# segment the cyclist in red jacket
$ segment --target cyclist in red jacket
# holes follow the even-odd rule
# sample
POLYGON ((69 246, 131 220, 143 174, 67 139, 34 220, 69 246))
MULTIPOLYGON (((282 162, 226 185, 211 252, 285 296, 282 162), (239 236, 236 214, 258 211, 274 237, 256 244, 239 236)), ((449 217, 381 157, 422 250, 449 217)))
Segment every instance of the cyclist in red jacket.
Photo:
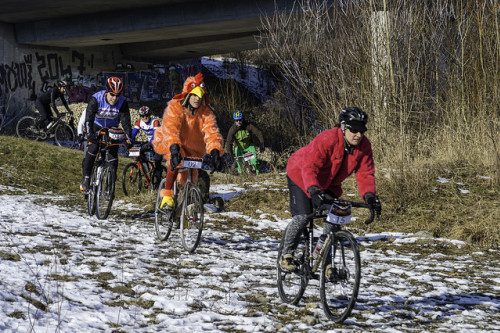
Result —
MULTIPOLYGON (((306 216, 319 206, 341 196, 342 192, 341 183, 354 172, 361 197, 374 208, 378 215, 381 211, 381 204, 376 192, 373 157, 371 143, 364 135, 368 118, 367 114, 358 107, 350 107, 342 110, 339 119, 339 124, 332 129, 322 132, 308 144, 291 155, 287 167, 287 175, 290 198, 290 207, 292 218, 286 231, 282 258, 280 258, 280 266, 285 270, 293 271, 296 267, 293 261, 293 252, 297 247, 301 232, 306 226, 306 216)), ((325 226, 323 233, 330 233, 329 226, 325 226)))

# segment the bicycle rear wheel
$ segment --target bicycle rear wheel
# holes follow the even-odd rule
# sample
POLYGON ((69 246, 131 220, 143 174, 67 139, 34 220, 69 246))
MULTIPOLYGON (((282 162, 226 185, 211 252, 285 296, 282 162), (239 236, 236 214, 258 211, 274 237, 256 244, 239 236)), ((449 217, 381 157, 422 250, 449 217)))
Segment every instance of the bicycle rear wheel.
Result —
POLYGON ((97 182, 96 182, 98 174, 99 167, 98 166, 94 166, 90 177, 90 183, 87 195, 87 200, 88 212, 90 216, 94 216, 96 209, 96 204, 97 182))
POLYGON ((55 129, 55 141, 57 145, 63 147, 72 148, 74 145, 76 137, 74 132, 70 125, 65 123, 60 123, 55 129))
POLYGON ((143 186, 142 174, 141 173, 137 166, 137 162, 133 162, 128 164, 124 169, 122 177, 122 183, 123 191, 125 195, 135 195, 140 193, 143 186))
POLYGON ((160 205, 162 200, 161 194, 161 190, 164 188, 166 180, 164 178, 160 183, 160 184, 157 190, 157 195, 155 209, 155 229, 156 235, 158 240, 163 241, 167 240, 172 230, 173 226, 173 222, 175 211, 169 210, 164 210, 160 209, 160 205))
POLYGON ((359 289, 361 273, 359 251, 356 240, 352 234, 346 231, 336 231, 332 255, 332 248, 329 241, 325 246, 329 246, 322 260, 322 268, 320 280, 320 294, 322 306, 327 317, 338 323, 342 323, 350 314, 354 306, 357 299, 359 289))
POLYGON ((182 206, 182 210, 180 222, 181 234, 181 238, 183 246, 189 253, 193 253, 199 244, 203 227, 204 219, 204 212, 203 203, 200 190, 194 183, 188 182, 185 186, 184 192, 185 197, 182 206))
POLYGON ((39 138, 37 133, 34 132, 38 130, 36 123, 36 118, 30 116, 26 116, 21 118, 18 122, 16 126, 16 132, 17 136, 21 138, 25 138, 36 141, 39 138))
POLYGON ((309 265, 306 259, 309 257, 309 242, 302 232, 300 243, 299 244, 294 252, 294 261, 297 268, 294 272, 286 271, 281 269, 280 260, 283 253, 283 249, 286 232, 285 228, 278 250, 277 269, 277 284, 280 298, 283 302, 295 305, 299 302, 303 295, 308 284, 308 279, 309 265))
POLYGON ((97 194, 96 215, 98 219, 106 219, 109 215, 114 198, 115 177, 113 168, 110 166, 105 166, 100 176, 99 183, 97 189, 97 194))

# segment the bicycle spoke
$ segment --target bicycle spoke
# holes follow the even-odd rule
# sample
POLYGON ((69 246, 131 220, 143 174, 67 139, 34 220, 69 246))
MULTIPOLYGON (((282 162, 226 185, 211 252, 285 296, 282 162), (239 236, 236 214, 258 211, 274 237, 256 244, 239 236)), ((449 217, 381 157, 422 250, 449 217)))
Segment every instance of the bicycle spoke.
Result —
POLYGON ((60 123, 55 129, 55 141, 57 145, 69 148, 73 148, 75 141, 75 135, 73 130, 70 125, 69 125, 65 123, 60 123))
POLYGON ((38 135, 37 133, 38 129, 36 125, 36 120, 34 117, 28 116, 24 116, 26 117, 21 118, 17 124, 16 129, 17 136, 22 138, 26 138, 32 140, 38 140, 38 135))
POLYGON ((124 170, 122 177, 122 183, 123 191, 125 195, 134 195, 139 194, 142 188, 142 175, 138 167, 136 162, 127 165, 124 170))
POLYGON ((97 201, 96 214, 99 219, 104 219, 108 216, 111 209, 112 203, 114 199, 114 171, 112 167, 106 166, 102 172, 97 190, 97 201))
POLYGON ((165 185, 165 179, 163 179, 160 184, 157 190, 157 196, 155 210, 155 229, 156 235, 158 240, 163 241, 167 240, 172 231, 174 218, 175 218, 175 211, 164 209, 160 209, 160 205, 162 200, 161 194, 161 190, 165 185))
POLYGON ((181 238, 183 246, 188 252, 192 253, 197 247, 201 238, 201 234, 203 226, 204 213, 203 208, 203 204, 200 191, 196 185, 192 183, 187 183, 185 191, 187 191, 185 195, 185 201, 183 202, 181 218, 181 238))
POLYGON ((280 260, 282 255, 282 251, 286 230, 284 231, 278 252, 277 269, 277 282, 279 294, 282 301, 291 304, 297 304, 303 296, 308 283, 307 270, 306 265, 309 265, 304 259, 308 257, 308 243, 305 237, 301 236, 302 238, 297 248, 294 253, 294 262, 297 267, 296 271, 290 272, 281 269, 280 260))
POLYGON ((335 233, 335 241, 333 255, 331 255, 331 244, 324 245, 329 247, 323 259, 321 276, 320 281, 320 294, 325 314, 331 319, 339 323, 343 322, 350 314, 356 302, 359 288, 360 278, 360 261, 359 250, 355 238, 348 231, 339 231, 335 233))

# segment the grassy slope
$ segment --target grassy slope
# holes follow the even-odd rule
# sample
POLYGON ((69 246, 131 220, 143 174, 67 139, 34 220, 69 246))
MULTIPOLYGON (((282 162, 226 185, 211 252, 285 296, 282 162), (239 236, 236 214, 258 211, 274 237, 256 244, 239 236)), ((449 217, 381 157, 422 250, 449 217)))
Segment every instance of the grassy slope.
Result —
MULTIPOLYGON (((392 182, 382 174, 377 174, 379 190, 384 207, 383 218, 369 226, 365 226, 360 223, 352 225, 358 233, 387 231, 400 232, 409 232, 428 231, 435 236, 465 240, 476 245, 498 248, 500 211, 498 207, 498 192, 487 180, 477 176, 474 171, 461 170, 459 174, 443 171, 442 176, 451 180, 446 183, 434 182, 434 188, 429 188, 427 194, 403 207, 397 202, 397 191, 391 190, 392 182), (470 192, 466 194, 460 193, 459 188, 467 188, 470 192)), ((49 192, 68 196, 67 205, 84 210, 85 204, 78 189, 81 179, 81 163, 83 155, 81 151, 65 149, 40 142, 34 142, 7 136, 0 136, 0 184, 27 189, 29 193, 38 194, 49 192)), ((228 211, 237 211, 257 219, 262 211, 282 219, 290 218, 288 211, 288 197, 284 173, 273 172, 259 176, 259 181, 268 180, 271 185, 262 185, 267 190, 250 191, 230 200, 226 205, 228 211), (273 184, 279 184, 283 191, 277 190, 273 184)), ((135 198, 124 198, 121 188, 121 172, 130 159, 120 156, 116 200, 125 200, 141 205, 145 212, 152 212, 155 198, 150 192, 135 198)), ((245 187, 245 181, 252 183, 256 179, 218 174, 213 174, 211 184, 230 183, 240 183, 245 187)), ((355 198, 359 200, 359 195, 355 187, 354 176, 345 181, 344 193, 357 193, 355 198)), ((0 194, 7 193, 12 194, 12 191, 0 188, 0 194)))

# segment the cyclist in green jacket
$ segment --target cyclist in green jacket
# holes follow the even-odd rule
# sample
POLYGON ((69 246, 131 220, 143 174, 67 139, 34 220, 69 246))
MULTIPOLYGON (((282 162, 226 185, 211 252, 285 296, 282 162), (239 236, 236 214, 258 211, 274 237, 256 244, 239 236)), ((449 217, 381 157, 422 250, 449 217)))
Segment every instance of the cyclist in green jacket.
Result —
MULTIPOLYGON (((252 124, 245 121, 243 114, 240 110, 236 110, 233 115, 233 118, 235 122, 230 129, 226 140, 225 151, 228 154, 232 154, 232 149, 233 141, 235 144, 234 151, 235 157, 241 156, 246 153, 251 152, 256 153, 256 148, 252 138, 253 134, 259 140, 260 146, 259 145, 260 152, 264 152, 264 141, 262 133, 257 127, 252 124)), ((241 174, 245 163, 244 159, 241 157, 237 159, 237 169, 239 174, 241 174)), ((250 162, 255 168, 256 174, 260 174, 260 166, 255 154, 255 158, 251 159, 250 162)))

